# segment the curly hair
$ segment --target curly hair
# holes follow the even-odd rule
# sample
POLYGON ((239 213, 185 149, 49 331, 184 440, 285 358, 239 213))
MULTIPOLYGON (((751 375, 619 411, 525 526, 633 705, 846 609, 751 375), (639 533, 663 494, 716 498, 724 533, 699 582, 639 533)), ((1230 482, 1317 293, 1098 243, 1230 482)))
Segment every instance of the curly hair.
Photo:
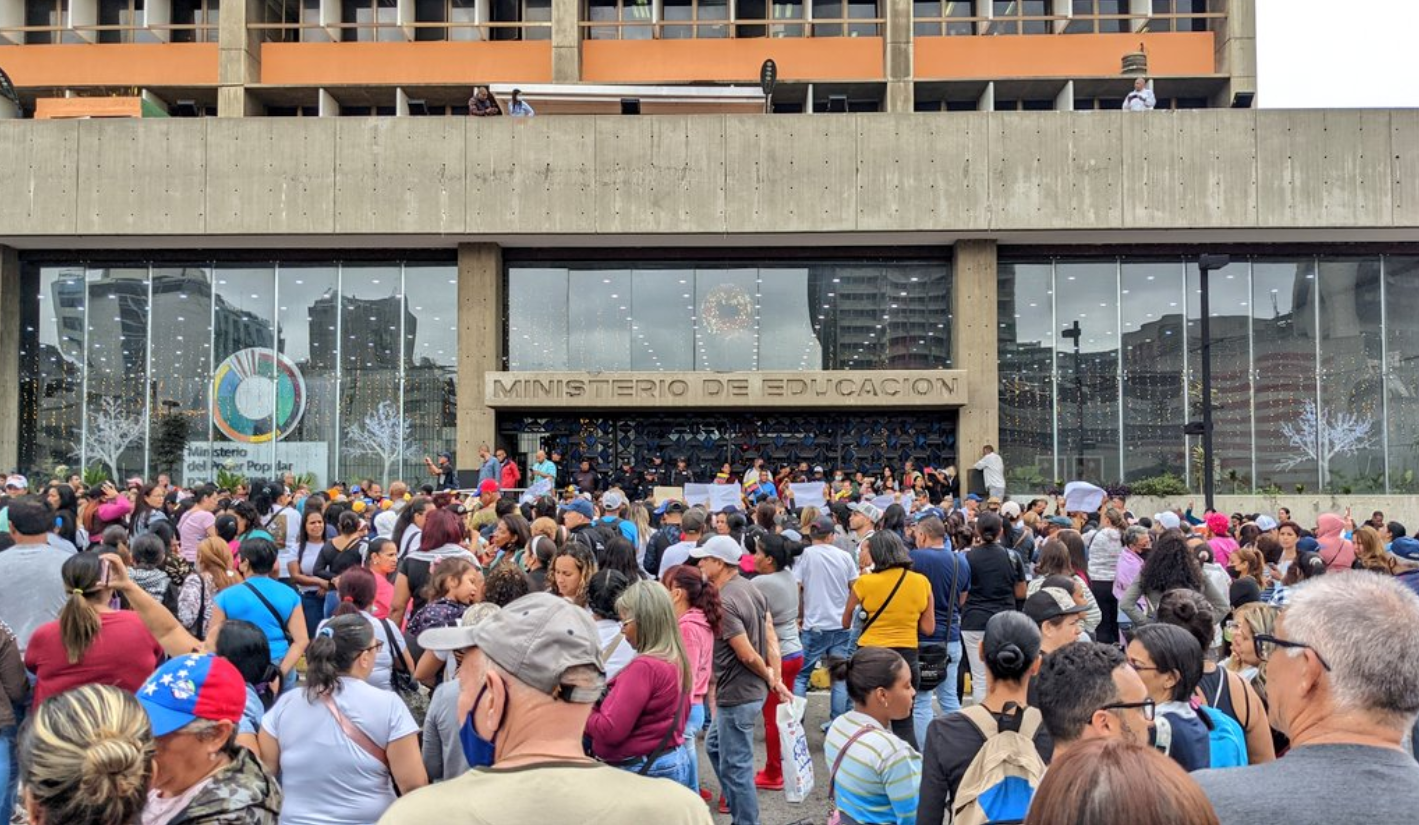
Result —
POLYGON ((1170 532, 1163 534, 1145 560, 1139 579, 1145 593, 1163 593, 1179 588, 1201 591, 1203 587, 1203 574, 1198 560, 1181 537, 1170 532))

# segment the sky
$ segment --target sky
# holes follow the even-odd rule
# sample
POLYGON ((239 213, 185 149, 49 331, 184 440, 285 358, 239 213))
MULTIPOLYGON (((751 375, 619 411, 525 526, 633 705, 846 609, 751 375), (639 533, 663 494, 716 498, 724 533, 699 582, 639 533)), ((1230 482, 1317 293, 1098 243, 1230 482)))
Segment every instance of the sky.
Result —
POLYGON ((1419 28, 1419 0, 1257 0, 1258 105, 1264 108, 1388 108, 1419 107, 1419 51, 1413 39, 1419 28))

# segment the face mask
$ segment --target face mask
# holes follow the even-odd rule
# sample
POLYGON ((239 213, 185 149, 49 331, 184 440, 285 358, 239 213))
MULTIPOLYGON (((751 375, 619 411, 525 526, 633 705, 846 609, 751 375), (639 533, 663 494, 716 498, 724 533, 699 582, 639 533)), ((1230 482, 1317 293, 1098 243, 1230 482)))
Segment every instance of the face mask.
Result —
POLYGON ((495 732, 492 740, 485 739, 478 733, 474 724, 474 716, 488 686, 485 682, 459 732, 461 749, 470 768, 485 767, 494 765, 496 734, 495 732))
POLYGON ((1239 579, 1241 575, 1240 571, 1233 567, 1226 568, 1229 575, 1233 580, 1239 579))

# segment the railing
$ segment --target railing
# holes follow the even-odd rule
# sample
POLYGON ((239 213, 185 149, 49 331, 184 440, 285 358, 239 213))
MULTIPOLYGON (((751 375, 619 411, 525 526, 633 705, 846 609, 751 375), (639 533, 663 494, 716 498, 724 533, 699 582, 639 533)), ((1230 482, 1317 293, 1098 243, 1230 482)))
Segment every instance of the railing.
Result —
POLYGON ((552 25, 551 21, 492 21, 478 22, 422 21, 410 22, 382 21, 343 22, 326 24, 317 22, 295 22, 255 23, 249 25, 250 30, 262 32, 263 40, 281 42, 406 42, 420 40, 416 32, 442 30, 449 36, 436 40, 426 38, 419 42, 475 42, 495 40, 550 40, 552 25), (519 30, 520 37, 494 38, 493 31, 519 30), (304 33, 311 30, 318 31, 319 37, 306 37, 304 33), (355 38, 344 37, 344 32, 355 30, 355 38), (468 36, 453 36, 457 32, 468 36))
POLYGON ((118 41, 123 43, 146 42, 153 43, 176 42, 218 42, 218 23, 213 23, 143 25, 137 24, 95 24, 68 26, 54 25, 0 26, 0 39, 14 41, 29 41, 30 34, 49 34, 53 36, 50 43, 88 43, 103 42, 101 35, 106 32, 121 32, 124 36, 118 41), (179 39, 171 35, 182 32, 190 32, 194 35, 189 39, 179 39), (140 41, 135 38, 141 34, 149 34, 151 38, 140 41), (158 32, 166 32, 170 35, 165 39, 158 36, 158 32), (83 33, 93 33, 94 37, 83 37, 83 33))
POLYGON ((855 18, 805 19, 796 17, 768 19, 659 20, 581 21, 580 26, 585 40, 711 39, 782 37, 875 37, 880 35, 885 22, 883 18, 855 18))
POLYGON ((1209 25, 1208 21, 1227 18, 1226 12, 1192 12, 1194 13, 1131 14, 1028 15, 991 17, 987 16, 964 17, 956 16, 913 17, 914 33, 919 36, 1032 35, 1105 33, 1145 33, 1159 29, 1166 31, 1179 30, 1179 24, 1187 24, 1182 30, 1190 30, 1193 21, 1203 21, 1204 30, 1209 25))

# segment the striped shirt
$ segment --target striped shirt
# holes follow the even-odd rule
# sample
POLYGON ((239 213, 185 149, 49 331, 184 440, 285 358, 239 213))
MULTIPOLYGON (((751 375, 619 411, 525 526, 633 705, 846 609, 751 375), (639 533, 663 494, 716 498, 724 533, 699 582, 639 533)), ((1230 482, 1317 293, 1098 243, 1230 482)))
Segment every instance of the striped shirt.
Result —
POLYGON ((842 761, 835 778, 835 799, 838 810, 860 823, 896 823, 910 825, 915 824, 921 774, 921 757, 912 747, 881 726, 876 720, 864 713, 854 710, 839 716, 832 724, 825 738, 825 760, 830 768, 849 739, 864 727, 872 728, 854 742, 842 761))

